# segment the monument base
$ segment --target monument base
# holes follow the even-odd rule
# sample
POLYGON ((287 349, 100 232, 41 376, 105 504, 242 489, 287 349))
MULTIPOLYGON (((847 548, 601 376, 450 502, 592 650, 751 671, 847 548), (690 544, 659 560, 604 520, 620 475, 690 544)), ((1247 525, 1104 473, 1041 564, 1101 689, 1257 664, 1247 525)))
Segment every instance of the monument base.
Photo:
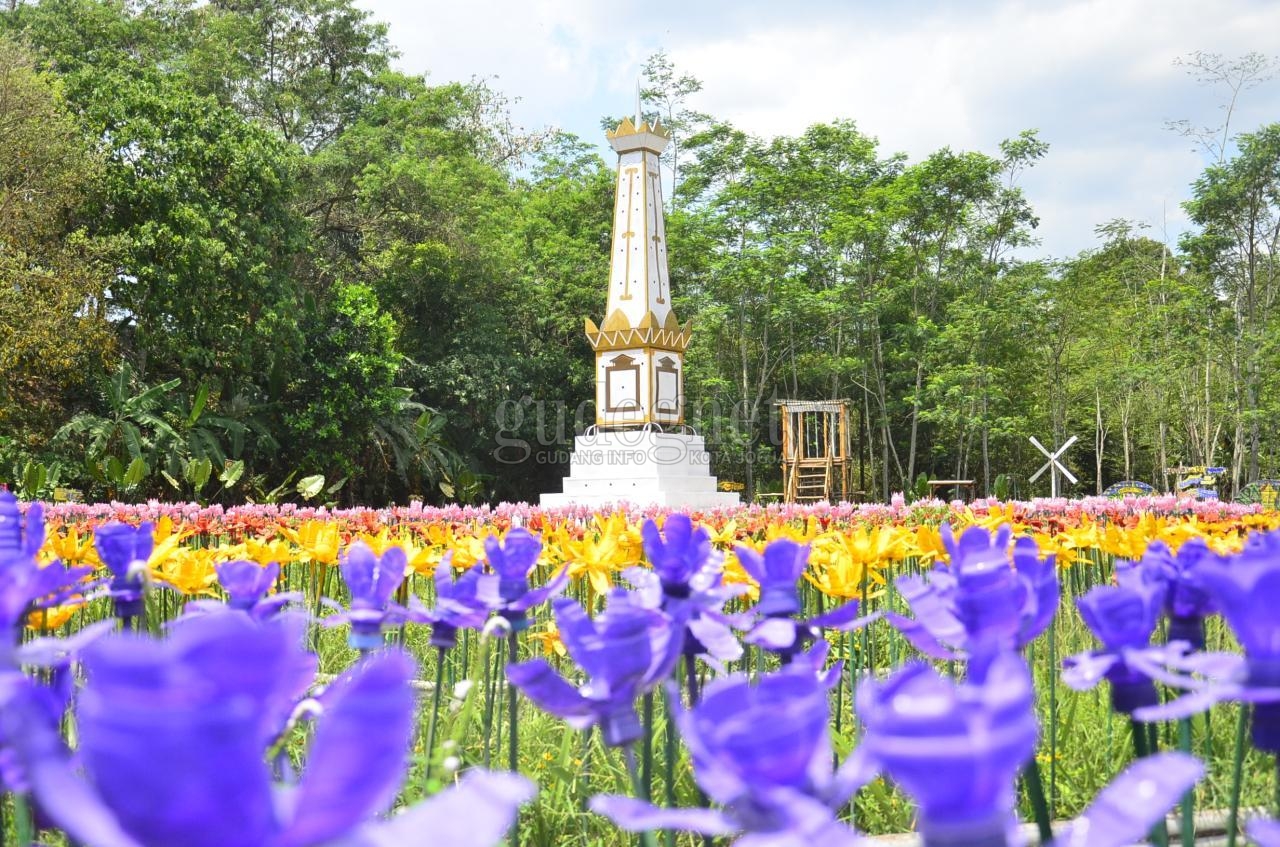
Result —
POLYGON ((575 438, 569 476, 563 481, 563 493, 541 494, 540 505, 549 508, 578 505, 596 507, 623 502, 640 506, 654 505, 705 509, 737 506, 740 502, 738 494, 718 491, 715 477, 710 474, 710 458, 702 436, 641 430, 597 431, 575 438))

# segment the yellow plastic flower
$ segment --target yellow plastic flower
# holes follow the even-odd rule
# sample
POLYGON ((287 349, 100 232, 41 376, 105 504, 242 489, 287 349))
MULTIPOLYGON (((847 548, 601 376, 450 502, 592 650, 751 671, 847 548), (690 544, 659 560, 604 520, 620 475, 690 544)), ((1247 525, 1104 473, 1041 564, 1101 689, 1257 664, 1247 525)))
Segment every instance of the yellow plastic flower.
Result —
POLYGON ((549 656, 555 655, 562 657, 567 656, 567 650, 561 638, 557 623, 551 619, 542 630, 529 633, 527 638, 542 645, 544 655, 549 656))
POLYGON ((886 582, 884 571, 906 556, 908 534, 896 527, 875 526, 861 529, 853 528, 825 533, 811 544, 810 567, 804 576, 829 596, 845 598, 860 598, 865 589, 868 597, 877 596, 886 582))
POLYGON ((319 564, 332 565, 338 562, 341 543, 339 524, 336 520, 305 520, 297 529, 283 528, 284 533, 299 549, 302 558, 319 564))
POLYGON ((587 578, 593 592, 603 595, 608 593, 613 586, 613 574, 642 562, 642 544, 621 513, 615 513, 606 519, 597 518, 581 539, 574 538, 566 528, 553 533, 547 548, 553 557, 567 564, 571 578, 587 578))
MULTIPOLYGON (((745 585, 748 589, 744 596, 752 602, 759 598, 759 585, 746 571, 734 551, 731 550, 725 553, 722 574, 723 582, 727 585, 745 585)), ((761 544, 744 543, 740 545, 758 549, 764 545, 761 544)))
POLYGON ((403 546, 403 541, 398 538, 392 538, 390 528, 385 526, 377 534, 365 533, 360 533, 358 539, 367 544, 377 556, 381 557, 391 546, 403 546))
POLYGON ((498 535, 493 529, 487 529, 476 535, 464 535, 460 537, 456 537, 450 547, 452 551, 452 565, 455 570, 466 570, 485 560, 486 555, 484 545, 486 538, 498 535))
POLYGON ((38 556, 41 564, 47 564, 56 559, 60 560, 68 566, 81 566, 85 565, 98 566, 100 562, 93 544, 92 532, 88 531, 81 533, 79 527, 73 524, 66 526, 66 533, 49 532, 38 556))
POLYGON ((216 548, 178 548, 159 560, 154 555, 150 561, 150 569, 154 576, 179 590, 186 596, 206 596, 213 595, 217 577, 214 562, 215 557, 222 558, 216 548))
POLYGON ((27 616, 26 628, 39 632, 49 632, 60 628, 70 621, 77 611, 84 606, 83 600, 72 599, 60 605, 34 611, 27 616))
POLYGON ((723 524, 718 530, 709 526, 707 527, 713 547, 723 550, 730 550, 738 541, 738 521, 731 519, 723 524))
POLYGON ((286 539, 276 538, 269 540, 246 538, 242 543, 222 549, 225 559, 244 559, 253 561, 264 567, 275 561, 283 566, 298 558, 296 549, 286 539))

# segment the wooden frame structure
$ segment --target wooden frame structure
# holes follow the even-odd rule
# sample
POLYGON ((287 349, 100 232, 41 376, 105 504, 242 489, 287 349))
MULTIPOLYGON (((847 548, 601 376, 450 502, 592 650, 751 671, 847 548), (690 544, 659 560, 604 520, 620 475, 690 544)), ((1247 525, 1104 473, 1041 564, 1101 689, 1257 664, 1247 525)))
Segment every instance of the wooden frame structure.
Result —
POLYGON ((779 408, 781 417, 783 502, 811 503, 820 501, 837 502, 847 500, 850 492, 850 465, 852 453, 849 429, 849 400, 809 401, 781 400, 773 404, 779 408))

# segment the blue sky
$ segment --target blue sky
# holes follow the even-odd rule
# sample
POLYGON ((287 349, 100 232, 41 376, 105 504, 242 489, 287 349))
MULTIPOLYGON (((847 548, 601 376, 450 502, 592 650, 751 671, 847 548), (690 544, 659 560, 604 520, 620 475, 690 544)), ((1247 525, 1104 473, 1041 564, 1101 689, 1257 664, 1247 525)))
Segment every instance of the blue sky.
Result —
MULTIPOLYGON (((1187 119, 1198 125, 1220 125, 1227 90, 1199 84, 1173 61, 1198 49, 1234 57, 1250 51, 1277 53, 1280 3, 1269 0, 1124 0, 919 2, 712 0, 521 0, 356 0, 389 27, 390 40, 401 52, 399 67, 438 82, 483 77, 511 99, 515 122, 527 127, 555 126, 600 142, 600 117, 630 111, 639 68, 654 51, 665 49, 678 70, 701 79, 704 87, 690 105, 762 137, 799 134, 812 123, 848 118, 880 142, 882 152, 906 152, 914 161, 943 146, 996 153, 999 141, 1033 127, 1050 146, 1049 155, 1021 181, 1041 220, 1035 255, 1068 256, 1097 245, 1094 226, 1118 217, 1145 222, 1152 237, 1173 241, 1188 226, 1180 206, 1208 159, 1188 140, 1164 128, 1168 120, 1187 119)), ((1280 79, 1243 92, 1231 126, 1243 132, 1280 119, 1280 79)))

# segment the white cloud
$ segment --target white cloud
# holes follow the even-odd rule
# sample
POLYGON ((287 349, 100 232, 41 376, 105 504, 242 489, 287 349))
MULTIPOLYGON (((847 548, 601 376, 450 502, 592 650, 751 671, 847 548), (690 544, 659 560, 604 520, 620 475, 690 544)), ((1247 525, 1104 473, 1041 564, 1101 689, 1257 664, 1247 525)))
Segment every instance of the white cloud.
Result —
MULTIPOLYGON (((943 146, 994 151, 999 140, 1035 127, 1051 145, 1050 154, 1024 181, 1042 219, 1043 251, 1063 256, 1094 245, 1093 227, 1112 217, 1148 219, 1159 229, 1163 205, 1171 228, 1185 225, 1178 207, 1204 163, 1185 140, 1164 129, 1164 121, 1183 117, 1209 126, 1221 120, 1217 91, 1197 84, 1172 60, 1199 49, 1231 56, 1271 48, 1280 25, 1280 3, 1257 0, 1080 0, 1074 3, 997 0, 981 3, 769 2, 765 0, 661 0, 623 5, 589 0, 457 1, 358 0, 390 26, 390 38, 404 53, 400 66, 439 81, 496 75, 495 87, 520 101, 512 111, 526 125, 558 124, 591 140, 599 136, 599 116, 628 112, 640 64, 656 49, 667 49, 677 68, 704 81, 694 106, 759 135, 797 134, 816 122, 850 117, 887 152, 902 150, 917 158, 943 146)), ((1280 81, 1249 91, 1233 125, 1244 131, 1280 117, 1280 81)))

